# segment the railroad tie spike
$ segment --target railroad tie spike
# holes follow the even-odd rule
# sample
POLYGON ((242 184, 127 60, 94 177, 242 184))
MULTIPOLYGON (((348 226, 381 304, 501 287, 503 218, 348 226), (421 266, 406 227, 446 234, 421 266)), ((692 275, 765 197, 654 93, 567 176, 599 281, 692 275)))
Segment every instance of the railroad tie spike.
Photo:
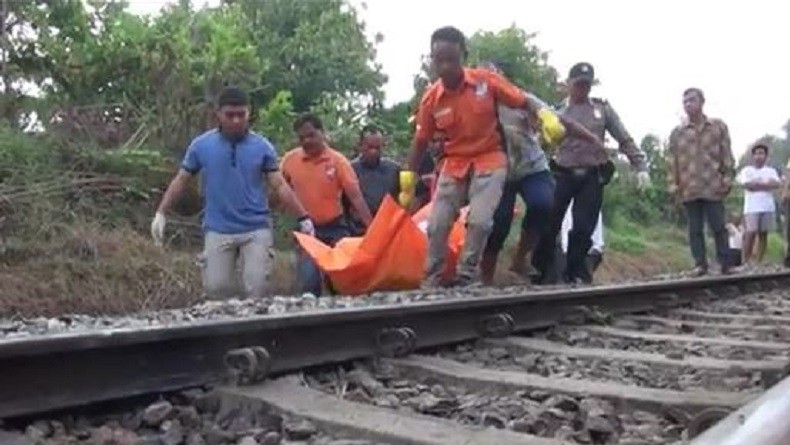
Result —
POLYGON ((762 291, 763 290, 763 286, 759 282, 755 281, 752 281, 745 283, 743 287, 744 292, 748 294, 753 293, 758 293, 762 291))
POLYGON ((674 307, 678 305, 680 300, 680 296, 676 293, 672 292, 665 292, 660 294, 656 298, 656 306, 663 308, 669 308, 674 307))
POLYGON ((393 358, 398 357, 402 357, 408 355, 416 349, 418 337, 415 331, 409 327, 400 327, 396 328, 385 328, 379 331, 376 337, 376 344, 380 356, 393 358))
POLYGON ((266 348, 259 346, 253 346, 228 351, 224 358, 224 363, 234 377, 235 376, 238 384, 242 385, 255 383, 264 379, 268 376, 271 366, 271 356, 266 348))
POLYGON ((741 295, 741 291, 737 285, 727 284, 720 287, 716 289, 716 294, 721 298, 735 298, 741 295))
POLYGON ((709 408, 702 411, 691 418, 686 425, 687 438, 690 440, 694 438, 715 424, 728 416, 731 412, 729 409, 715 408, 709 408))
POLYGON ((515 330, 515 322, 512 316, 507 313, 496 313, 498 314, 488 315, 481 318, 478 325, 478 332, 482 337, 501 338, 509 336, 515 330))

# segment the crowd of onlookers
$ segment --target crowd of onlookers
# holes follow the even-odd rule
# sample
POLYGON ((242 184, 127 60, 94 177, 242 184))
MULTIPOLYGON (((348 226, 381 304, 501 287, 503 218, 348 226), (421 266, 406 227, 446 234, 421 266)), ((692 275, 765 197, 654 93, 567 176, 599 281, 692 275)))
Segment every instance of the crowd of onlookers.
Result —
MULTIPOLYGON (((411 213, 430 202, 427 230, 428 245, 423 285, 427 287, 492 284, 499 257, 511 227, 518 197, 526 204, 510 269, 540 284, 590 284, 603 255, 603 227, 601 219, 604 191, 616 170, 603 141, 608 132, 628 159, 640 190, 651 184, 645 155, 636 145, 609 102, 589 95, 596 78, 591 63, 576 63, 567 75, 568 97, 559 109, 553 109, 535 96, 512 84, 495 61, 473 68, 465 66, 467 53, 465 36, 453 27, 437 29, 431 37, 431 62, 438 79, 425 91, 414 117, 414 143, 403 168, 383 155, 385 135, 375 126, 366 126, 359 134, 357 158, 350 160, 329 145, 320 117, 308 113, 296 119, 292 128, 300 144, 280 158, 267 138, 249 131, 249 100, 245 91, 227 86, 217 98, 218 127, 194 139, 160 203, 150 229, 157 244, 163 244, 167 212, 193 176, 200 173, 205 198, 203 272, 207 292, 225 296, 239 289, 246 295, 265 294, 271 278, 273 236, 269 193, 298 221, 298 230, 332 246, 345 237, 364 234, 388 193, 411 213), (448 238, 463 206, 468 208, 465 219, 465 237, 453 278, 447 282, 448 238)), ((751 147, 751 163, 736 174, 727 124, 702 112, 706 98, 700 88, 689 88, 681 95, 687 118, 669 135, 669 191, 688 214, 690 250, 695 263, 693 276, 709 273, 704 230, 706 220, 715 238, 717 262, 723 275, 738 272, 742 265, 762 261, 777 216, 774 192, 782 186, 776 170, 766 164, 769 149, 764 143, 751 147), (724 201, 736 183, 745 189, 743 216, 727 223, 724 201)), ((297 273, 300 290, 318 295, 328 283, 313 258, 297 248, 297 273)), ((790 196, 785 185, 783 203, 790 196)))

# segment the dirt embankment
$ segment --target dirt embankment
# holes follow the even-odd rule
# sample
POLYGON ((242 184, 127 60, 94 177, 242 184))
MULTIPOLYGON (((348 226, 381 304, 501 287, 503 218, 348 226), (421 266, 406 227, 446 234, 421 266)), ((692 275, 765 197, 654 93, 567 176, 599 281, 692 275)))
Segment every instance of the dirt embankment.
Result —
MULTIPOLYGON (((0 255, 0 316, 52 316, 66 313, 115 314, 189 306, 201 299, 201 283, 197 252, 158 249, 143 235, 127 230, 105 231, 83 228, 73 230, 63 237, 20 250, 8 245, 0 255)), ((637 256, 608 251, 595 279, 600 282, 613 282, 639 279, 673 271, 673 265, 663 261, 660 252, 646 252, 637 256)), ((295 288, 294 259, 292 251, 277 252, 272 283, 274 294, 292 294, 295 288)), ((523 283, 523 279, 507 271, 510 262, 508 252, 503 256, 497 283, 504 285, 523 283)))

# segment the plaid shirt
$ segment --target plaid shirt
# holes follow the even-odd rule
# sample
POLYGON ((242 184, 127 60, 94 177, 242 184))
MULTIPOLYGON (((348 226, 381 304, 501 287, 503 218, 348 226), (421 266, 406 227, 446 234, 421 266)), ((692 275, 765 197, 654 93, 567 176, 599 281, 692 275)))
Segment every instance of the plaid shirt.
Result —
POLYGON ((701 199, 718 201, 724 199, 729 193, 733 183, 735 163, 731 150, 731 143, 728 128, 723 121, 706 117, 702 125, 696 125, 689 121, 677 126, 671 133, 669 143, 670 158, 668 175, 670 192, 677 195, 682 202, 686 202, 701 199))

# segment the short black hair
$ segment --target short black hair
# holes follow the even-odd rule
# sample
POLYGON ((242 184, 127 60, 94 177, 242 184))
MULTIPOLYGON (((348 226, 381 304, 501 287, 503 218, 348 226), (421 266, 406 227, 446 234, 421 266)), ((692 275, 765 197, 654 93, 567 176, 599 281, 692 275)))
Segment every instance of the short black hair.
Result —
POLYGON ((377 126, 373 124, 367 124, 360 130, 359 135, 359 140, 361 141, 365 136, 373 134, 383 134, 383 131, 377 126))
POLYGON ((233 86, 225 86, 220 92, 217 99, 217 107, 230 106, 249 106, 249 99, 247 94, 240 88, 233 86))
POLYGON ((704 103, 705 99, 705 96, 703 92, 700 88, 695 87, 691 87, 686 89, 683 93, 684 97, 690 94, 696 94, 704 103))
POLYGON ((754 144, 751 148, 751 153, 754 154, 758 150, 763 150, 767 156, 769 152, 769 148, 767 144, 762 142, 759 142, 754 144))
POLYGON ((466 38, 460 30, 451 26, 447 26, 438 29, 434 31, 431 37, 431 47, 438 41, 458 44, 464 58, 466 58, 467 54, 466 38))
POLYGON ((299 116, 295 121, 293 125, 293 130, 298 131, 303 125, 308 123, 312 125, 316 129, 323 132, 323 124, 320 118, 314 114, 310 113, 306 113, 299 116))

